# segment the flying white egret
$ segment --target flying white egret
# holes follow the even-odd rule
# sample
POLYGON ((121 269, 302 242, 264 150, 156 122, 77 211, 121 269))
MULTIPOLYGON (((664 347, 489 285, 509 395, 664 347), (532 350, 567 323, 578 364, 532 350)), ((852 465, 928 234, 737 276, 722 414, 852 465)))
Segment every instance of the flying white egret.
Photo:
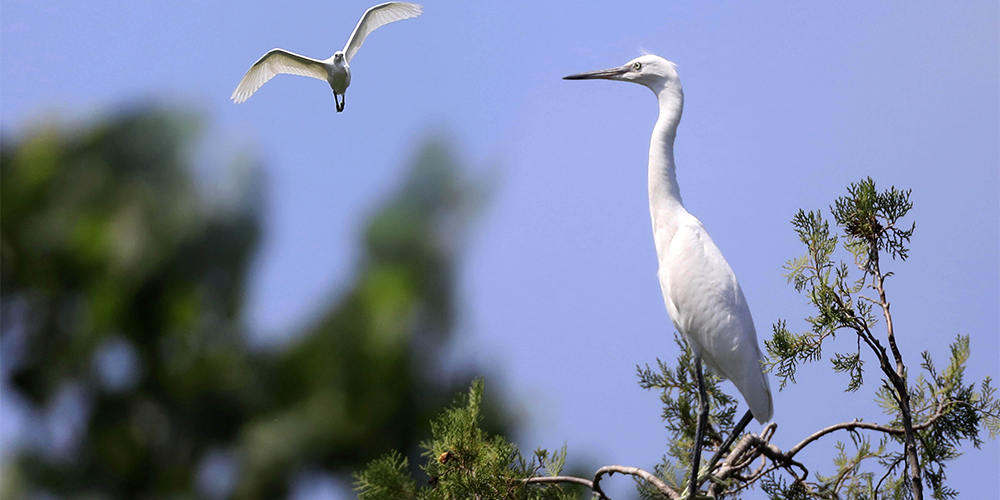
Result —
POLYGON ((666 307, 675 327, 684 337, 693 350, 699 387, 699 423, 696 435, 689 495, 697 491, 697 473, 708 411, 701 364, 702 360, 719 374, 735 384, 750 408, 734 435, 749 423, 751 413, 761 423, 771 420, 773 410, 772 397, 767 376, 762 370, 763 357, 759 348, 751 313, 735 274, 699 219, 689 213, 683 205, 675 173, 674 142, 683 107, 683 90, 674 63, 655 55, 643 55, 620 67, 566 76, 568 80, 603 79, 638 83, 651 89, 658 98, 659 115, 653 130, 649 151, 648 186, 652 227, 659 264, 658 275, 666 307))
POLYGON ((345 93, 351 81, 351 76, 349 63, 368 35, 377 28, 389 23, 418 16, 422 13, 422 5, 404 2, 387 2, 369 8, 361 18, 343 49, 334 53, 331 57, 325 60, 313 59, 278 48, 272 49, 251 66, 231 96, 235 103, 243 103, 257 90, 277 74, 291 74, 311 77, 327 81, 333 90, 337 112, 343 111, 346 102, 345 93))

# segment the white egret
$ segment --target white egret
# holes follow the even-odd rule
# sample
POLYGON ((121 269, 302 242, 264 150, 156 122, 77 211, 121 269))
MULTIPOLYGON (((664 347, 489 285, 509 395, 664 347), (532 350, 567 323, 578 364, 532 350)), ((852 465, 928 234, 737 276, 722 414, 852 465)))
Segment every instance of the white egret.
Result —
POLYGON ((699 422, 695 442, 689 496, 697 491, 697 473, 708 411, 701 364, 702 360, 720 375, 734 383, 751 409, 734 432, 739 433, 753 415, 761 424, 771 419, 774 408, 768 379, 762 368, 763 357, 759 348, 751 313, 735 274, 699 219, 689 213, 682 202, 675 172, 674 143, 683 108, 683 90, 674 63, 655 55, 643 55, 620 67, 566 76, 568 80, 603 79, 638 83, 651 89, 658 98, 659 115, 653 130, 649 151, 648 186, 652 227, 659 264, 658 275, 667 310, 675 327, 684 337, 694 353, 699 389, 699 422))
POLYGON ((235 103, 243 103, 257 90, 277 74, 291 74, 311 77, 327 81, 333 90, 337 112, 343 111, 346 102, 345 93, 351 81, 351 76, 349 62, 362 45, 366 37, 377 28, 389 23, 418 16, 422 13, 422 5, 404 2, 387 2, 369 8, 361 18, 343 49, 334 53, 331 57, 325 60, 313 59, 278 48, 272 49, 251 66, 231 96, 235 103))

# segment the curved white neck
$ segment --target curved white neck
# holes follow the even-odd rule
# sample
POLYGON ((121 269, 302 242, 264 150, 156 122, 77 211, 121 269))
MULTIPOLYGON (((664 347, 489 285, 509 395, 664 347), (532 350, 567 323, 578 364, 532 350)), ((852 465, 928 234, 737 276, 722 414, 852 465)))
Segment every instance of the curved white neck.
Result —
POLYGON ((649 152, 648 183, 651 214, 655 220, 660 212, 670 212, 683 207, 678 184, 676 178, 673 148, 677 129, 683 110, 683 92, 679 85, 675 87, 665 87, 656 92, 659 105, 659 116, 652 133, 649 152))

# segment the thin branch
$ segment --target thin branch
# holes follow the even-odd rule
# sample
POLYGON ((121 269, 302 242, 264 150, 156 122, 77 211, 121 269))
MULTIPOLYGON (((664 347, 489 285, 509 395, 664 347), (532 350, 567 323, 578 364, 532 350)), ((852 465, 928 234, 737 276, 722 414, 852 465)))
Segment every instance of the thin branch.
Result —
POLYGON ((593 491, 593 482, 587 479, 573 476, 533 476, 523 480, 524 483, 531 484, 556 483, 572 483, 582 485, 593 491))
POLYGON ((837 479, 834 483, 832 490, 834 493, 838 493, 842 487, 843 483, 849 479, 856 476, 855 472, 859 465, 859 461, 852 459, 849 467, 843 467, 837 476, 837 479))
POLYGON ((667 485, 658 477, 642 469, 635 467, 629 467, 618 465, 610 465, 599 468, 595 474, 593 482, 593 490, 603 497, 608 498, 604 494, 599 485, 602 476, 605 474, 611 475, 616 472, 640 477, 656 487, 659 491, 672 500, 678 500, 680 497, 674 490, 667 485))
MULTIPOLYGON (((905 429, 866 422, 856 419, 850 422, 845 422, 833 425, 817 431, 800 442, 793 447, 785 454, 790 458, 796 454, 807 445, 820 438, 835 431, 844 429, 852 431, 858 429, 871 430, 893 435, 905 434, 905 429)), ((948 405, 942 405, 936 413, 927 420, 912 427, 914 431, 922 430, 930 426, 944 414, 944 411, 948 405)))
POLYGON ((852 307, 848 307, 839 295, 834 295, 833 299, 841 309, 847 311, 853 321, 853 324, 846 324, 842 326, 855 330, 858 335, 865 342, 878 358, 882 369, 891 380, 895 381, 895 373, 891 368, 886 350, 881 344, 878 339, 871 331, 867 323, 861 318, 854 315, 852 307))
POLYGON ((769 466, 767 466, 767 462, 762 457, 762 465, 748 476, 735 475, 732 477, 741 479, 746 485, 740 485, 736 491, 749 486, 758 479, 763 476, 780 468, 781 466, 773 463, 769 466))
MULTIPOLYGON (((760 468, 749 476, 733 475, 734 479, 738 479, 740 481, 735 488, 727 493, 727 495, 734 495, 744 490, 748 489, 759 479, 765 475, 783 467, 773 464, 766 469, 760 468)), ((809 488, 808 483, 801 482, 801 484, 807 488, 809 488)))
POLYGON ((880 490, 881 486, 884 481, 894 470, 897 465, 903 460, 903 456, 899 456, 887 469, 886 472, 878 482, 874 491, 873 492, 873 499, 875 494, 880 490))
POLYGON ((781 450, 771 443, 761 443, 759 450, 761 454, 782 465, 800 482, 804 482, 808 476, 808 469, 802 464, 794 460, 789 456, 781 452, 781 450), (795 474, 791 467, 797 467, 803 472, 802 475, 795 474))
POLYGON ((923 500, 921 470, 917 454, 915 437, 909 400, 909 395, 905 375, 905 367, 902 357, 895 340, 892 318, 890 311, 890 304, 886 298, 884 287, 885 276, 880 271, 877 251, 874 256, 874 268, 872 286, 878 293, 885 320, 888 340, 892 352, 896 362, 896 377, 893 381, 899 394, 901 419, 905 431, 904 446, 910 471, 912 492, 914 500, 923 500))
POLYGON ((599 495, 599 499, 610 500, 603 491, 600 485, 601 478, 606 474, 610 476, 616 473, 626 474, 640 477, 654 486, 667 497, 672 500, 679 500, 680 496, 658 477, 640 468, 617 465, 610 465, 599 468, 595 473, 593 481, 573 476, 539 476, 526 478, 522 481, 527 484, 546 483, 568 483, 579 484, 587 487, 599 495))

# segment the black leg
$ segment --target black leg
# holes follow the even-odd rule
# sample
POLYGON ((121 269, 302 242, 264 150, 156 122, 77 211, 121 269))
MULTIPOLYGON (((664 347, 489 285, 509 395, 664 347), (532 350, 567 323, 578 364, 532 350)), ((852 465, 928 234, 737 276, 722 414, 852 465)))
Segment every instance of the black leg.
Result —
MULTIPOLYGON (((743 431, 752 419, 753 415, 749 408, 742 418, 708 463, 706 469, 710 475, 715 466, 721 458, 724 453, 727 453, 735 440, 743 431)), ((699 480, 695 485, 696 490, 700 485, 700 481, 699 480)))
POLYGON ((707 394, 705 386, 700 356, 694 355, 697 384, 698 382, 699 409, 698 422, 696 430, 691 463, 691 471, 689 483, 687 499, 689 500, 694 499, 698 488, 698 476, 701 457, 701 450, 707 423, 709 410, 707 394))

